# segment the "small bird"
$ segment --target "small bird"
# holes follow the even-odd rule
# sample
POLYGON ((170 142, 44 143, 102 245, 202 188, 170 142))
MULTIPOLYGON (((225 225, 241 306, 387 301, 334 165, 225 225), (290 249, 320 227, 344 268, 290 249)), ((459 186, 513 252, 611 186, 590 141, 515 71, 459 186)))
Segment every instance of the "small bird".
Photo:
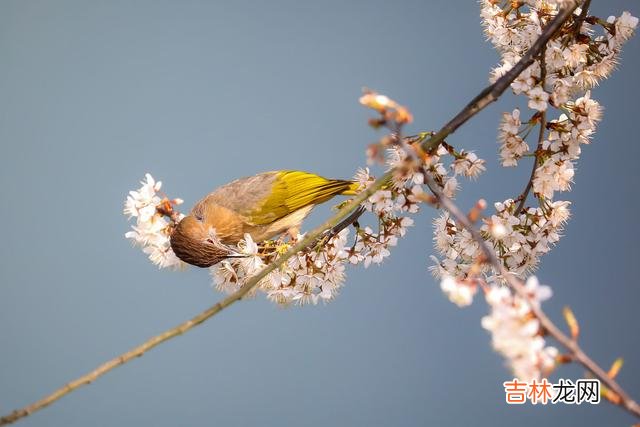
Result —
POLYGON ((171 246, 174 252, 182 261, 200 267, 209 267, 227 258, 244 256, 230 247, 240 242, 246 232, 257 242, 273 238, 286 232, 292 237, 296 236, 300 225, 315 206, 328 200, 337 195, 355 195, 359 187, 358 182, 343 180, 329 179, 307 172, 291 170, 267 172, 239 179, 218 188, 196 203, 191 212, 178 223, 170 238, 171 246))

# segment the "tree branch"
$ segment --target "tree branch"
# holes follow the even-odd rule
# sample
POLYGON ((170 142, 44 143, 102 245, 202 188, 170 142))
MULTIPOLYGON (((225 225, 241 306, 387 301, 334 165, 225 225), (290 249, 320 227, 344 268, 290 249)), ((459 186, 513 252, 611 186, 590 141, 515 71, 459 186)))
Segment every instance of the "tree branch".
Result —
POLYGON ((467 229, 479 246, 488 263, 503 277, 518 296, 528 301, 534 315, 540 322, 543 328, 557 341, 568 350, 571 357, 582 365, 611 390, 619 396, 620 400, 619 405, 640 419, 640 407, 613 378, 609 377, 606 372, 583 351, 576 341, 572 339, 562 332, 543 311, 540 306, 533 303, 525 288, 525 284, 513 274, 506 269, 503 264, 497 257, 494 249, 490 247, 478 230, 461 210, 454 204, 452 200, 445 196, 430 176, 426 173, 425 178, 426 183, 440 203, 452 216, 456 222, 467 229))
MULTIPOLYGON (((94 381, 106 373, 140 356, 162 343, 184 333, 201 324, 223 310, 241 299, 256 287, 262 279, 282 265, 299 251, 305 248, 327 230, 337 225, 370 196, 384 185, 392 176, 393 171, 389 171, 379 178, 367 189, 360 193, 323 224, 310 232, 273 263, 267 266, 249 280, 237 291, 191 319, 172 328, 148 340, 127 352, 101 365, 94 370, 69 383, 40 400, 0 418, 0 426, 12 423, 55 402, 67 394, 94 381)), ((428 152, 435 150, 444 139, 472 117, 501 96, 515 78, 531 64, 547 43, 571 15, 579 3, 575 0, 565 8, 559 11, 557 15, 545 28, 539 38, 511 70, 481 92, 437 133, 422 143, 421 148, 428 152)))

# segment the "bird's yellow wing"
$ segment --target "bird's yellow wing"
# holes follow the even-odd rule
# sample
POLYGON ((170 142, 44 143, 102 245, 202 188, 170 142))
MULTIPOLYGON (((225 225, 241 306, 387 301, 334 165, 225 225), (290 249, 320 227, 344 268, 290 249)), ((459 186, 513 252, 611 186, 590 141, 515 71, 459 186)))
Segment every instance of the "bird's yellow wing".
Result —
POLYGON ((324 202, 339 194, 348 195, 354 195, 359 185, 351 181, 327 179, 314 174, 301 171, 277 171, 275 175, 271 188, 264 199, 259 203, 257 208, 251 210, 247 216, 252 223, 258 225, 269 224, 302 208, 324 202))

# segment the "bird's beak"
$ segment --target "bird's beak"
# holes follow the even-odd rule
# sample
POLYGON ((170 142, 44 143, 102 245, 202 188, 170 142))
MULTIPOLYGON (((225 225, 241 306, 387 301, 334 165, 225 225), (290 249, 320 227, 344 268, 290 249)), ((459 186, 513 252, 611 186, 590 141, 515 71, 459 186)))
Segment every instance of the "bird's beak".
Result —
POLYGON ((224 245, 225 249, 226 249, 229 251, 229 255, 227 255, 227 258, 243 258, 248 257, 250 256, 239 252, 237 252, 237 250, 227 245, 224 245))
POLYGON ((219 241, 216 236, 215 231, 213 229, 209 231, 209 238, 206 240, 210 243, 216 246, 220 249, 228 253, 225 254, 225 258, 244 258, 250 256, 239 252, 238 252, 236 248, 225 244, 219 241))
POLYGON ((228 245, 224 244, 213 237, 209 237, 206 241, 210 244, 225 252, 224 258, 241 258, 248 257, 248 255, 239 252, 234 248, 228 245))

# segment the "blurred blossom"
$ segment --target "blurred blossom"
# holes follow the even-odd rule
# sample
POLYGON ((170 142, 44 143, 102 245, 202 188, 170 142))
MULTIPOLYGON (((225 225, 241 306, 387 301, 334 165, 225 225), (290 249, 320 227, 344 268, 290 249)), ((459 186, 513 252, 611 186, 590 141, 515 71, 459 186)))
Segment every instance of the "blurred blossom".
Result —
POLYGON ((526 283, 526 289, 529 297, 528 301, 514 294, 508 287, 498 284, 491 284, 485 296, 487 302, 490 308, 490 314, 482 318, 482 326, 491 333, 493 348, 504 356, 508 365, 518 379, 526 381, 546 377, 555 367, 558 350, 554 347, 547 345, 539 322, 532 313, 530 304, 538 305, 552 295, 549 287, 540 285, 536 277, 531 275, 526 283))

